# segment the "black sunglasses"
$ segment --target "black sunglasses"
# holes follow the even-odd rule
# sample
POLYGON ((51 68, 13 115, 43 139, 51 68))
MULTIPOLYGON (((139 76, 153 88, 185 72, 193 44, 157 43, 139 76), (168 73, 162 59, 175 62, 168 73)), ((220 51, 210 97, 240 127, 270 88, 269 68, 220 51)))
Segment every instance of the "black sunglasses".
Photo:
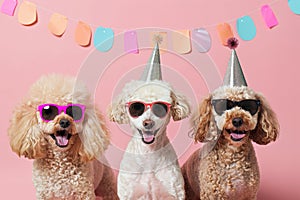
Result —
POLYGON ((241 108, 246 111, 248 111, 251 115, 255 115, 257 112, 260 105, 260 101, 258 100, 250 99, 239 101, 233 101, 226 99, 214 99, 213 101, 212 99, 212 104, 215 110, 218 115, 222 115, 226 110, 229 110, 237 106, 241 108))

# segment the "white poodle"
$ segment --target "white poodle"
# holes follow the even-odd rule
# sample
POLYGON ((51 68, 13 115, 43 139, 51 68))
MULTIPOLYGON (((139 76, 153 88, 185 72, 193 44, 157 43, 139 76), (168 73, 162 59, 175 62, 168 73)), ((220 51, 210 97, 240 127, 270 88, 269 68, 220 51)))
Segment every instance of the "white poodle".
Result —
MULTIPOLYGON (((132 200, 143 199, 147 200, 166 199, 176 199, 181 200, 185 199, 184 182, 177 159, 177 156, 167 136, 167 126, 172 115, 174 121, 180 120, 188 116, 190 112, 190 108, 186 98, 181 94, 177 92, 166 82, 152 78, 154 80, 142 81, 132 81, 126 84, 122 92, 113 103, 109 111, 110 120, 121 124, 125 123, 129 123, 133 132, 133 136, 127 147, 121 163, 118 178, 118 194, 120 199, 125 200, 132 200)), ((156 70, 160 73, 160 68, 156 70)))
POLYGON ((33 182, 36 189, 36 194, 38 199, 94 199, 98 196, 108 200, 113 200, 118 199, 117 194, 116 184, 113 172, 110 167, 98 161, 103 154, 109 143, 109 135, 102 116, 94 107, 90 98, 90 94, 85 86, 81 84, 75 85, 76 81, 75 78, 60 76, 62 75, 49 75, 41 78, 32 86, 29 95, 23 101, 14 111, 10 126, 8 132, 10 139, 10 143, 12 150, 20 156, 24 156, 30 159, 34 159, 33 166, 33 182))
POLYGON ((175 92, 166 82, 160 81, 154 81, 147 83, 140 81, 132 81, 125 86, 122 93, 112 105, 110 119, 119 123, 130 123, 133 132, 133 136, 127 147, 125 154, 122 161, 118 178, 118 194, 121 199, 184 199, 184 187, 183 180, 178 163, 176 154, 166 134, 166 130, 172 114, 174 120, 179 120, 188 116, 190 110, 186 99, 180 94, 175 92))

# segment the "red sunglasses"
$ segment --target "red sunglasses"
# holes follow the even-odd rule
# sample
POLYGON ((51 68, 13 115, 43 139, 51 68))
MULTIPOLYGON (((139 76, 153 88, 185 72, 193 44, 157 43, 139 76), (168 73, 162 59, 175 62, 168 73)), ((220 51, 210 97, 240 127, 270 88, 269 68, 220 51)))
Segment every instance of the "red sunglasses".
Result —
POLYGON ((53 104, 41 104, 43 105, 39 105, 37 109, 38 110, 43 121, 48 122, 52 120, 63 111, 66 114, 72 117, 75 122, 78 122, 82 120, 84 116, 84 114, 85 106, 80 104, 71 104, 64 106, 53 104))
POLYGON ((170 110, 171 105, 170 103, 158 101, 158 102, 147 103, 138 101, 133 101, 135 102, 130 102, 126 103, 126 107, 128 108, 129 114, 132 116, 130 117, 136 118, 142 115, 146 110, 146 109, 150 108, 154 115, 158 116, 156 117, 162 118, 166 116, 170 110))

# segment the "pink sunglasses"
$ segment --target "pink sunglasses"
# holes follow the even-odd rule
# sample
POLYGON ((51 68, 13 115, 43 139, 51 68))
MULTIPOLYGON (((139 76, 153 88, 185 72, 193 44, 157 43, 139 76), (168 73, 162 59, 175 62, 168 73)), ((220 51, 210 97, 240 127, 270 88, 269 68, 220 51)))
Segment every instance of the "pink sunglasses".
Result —
POLYGON ((166 102, 162 102, 158 101, 159 102, 146 103, 138 101, 133 101, 135 102, 130 102, 126 103, 126 107, 128 107, 129 113, 132 116, 130 117, 136 118, 140 116, 144 113, 147 108, 150 108, 151 110, 157 117, 162 118, 166 116, 170 110, 171 104, 166 102))
POLYGON ((71 104, 64 106, 53 104, 41 104, 43 105, 39 105, 37 109, 39 112, 42 119, 46 122, 48 122, 52 120, 63 111, 66 114, 72 117, 75 122, 79 122, 80 121, 84 118, 84 114, 85 106, 80 104, 71 104))

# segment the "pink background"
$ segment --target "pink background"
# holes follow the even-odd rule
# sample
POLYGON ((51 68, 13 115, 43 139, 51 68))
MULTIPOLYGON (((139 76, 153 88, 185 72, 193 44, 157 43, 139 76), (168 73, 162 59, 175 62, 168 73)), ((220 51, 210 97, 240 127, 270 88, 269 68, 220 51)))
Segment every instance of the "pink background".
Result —
MULTIPOLYGON (((300 96, 299 91, 298 69, 300 46, 300 17, 290 11, 286 0, 280 0, 271 6, 280 24, 271 30, 266 27, 260 13, 260 8, 263 4, 274 2, 270 0, 255 0, 241 1, 235 0, 217 1, 189 0, 183 1, 163 0, 142 1, 138 0, 124 1, 61 1, 57 0, 47 1, 34 1, 38 6, 38 23, 32 26, 27 27, 20 25, 17 21, 17 15, 11 17, 0 13, 0 47, 1 51, 0 58, 1 67, 0 80, 0 88, 2 108, 0 132, 0 185, 2 198, 8 199, 35 199, 35 192, 31 179, 32 161, 23 158, 19 158, 11 151, 8 143, 7 130, 13 108, 27 92, 31 84, 35 82, 41 75, 55 72, 70 75, 76 75, 88 57, 94 50, 92 46, 85 48, 79 47, 74 41, 74 31, 78 20, 82 20, 92 25, 94 31, 97 26, 111 27, 117 33, 130 29, 148 27, 159 27, 173 30, 188 29, 203 27, 208 30, 212 38, 212 48, 205 56, 210 57, 219 73, 219 77, 223 77, 226 69, 229 56, 229 50, 220 44, 215 25, 222 22, 229 22, 236 33, 234 20, 248 13, 253 19, 257 27, 257 36, 250 42, 241 41, 237 51, 247 79, 248 85, 255 90, 263 93, 277 114, 281 125, 280 137, 276 142, 266 146, 255 145, 261 173, 261 184, 258 199, 300 199, 300 184, 300 161, 299 156, 300 150, 298 129, 297 124, 299 120, 297 103, 300 96), (54 11, 66 15, 70 20, 65 34, 60 38, 53 36, 47 29, 48 20, 54 11)), ((193 105, 209 92, 201 77, 194 76, 193 68, 189 67, 185 62, 174 59, 166 52, 162 56, 163 62, 170 66, 181 66, 177 70, 191 86, 196 97, 193 105)), ((120 76, 135 67, 146 61, 149 57, 150 51, 143 51, 137 55, 127 55, 117 60, 110 69, 114 69, 110 74, 120 76)), ((104 113, 111 97, 111 87, 116 85, 116 79, 103 76, 95 93, 95 99, 104 113)), ((130 136, 122 133, 114 123, 108 123, 112 133, 112 145, 121 149, 125 148, 130 136)), ((201 145, 190 144, 187 149, 180 157, 180 163, 184 162, 189 154, 201 145)), ((170 132, 176 131, 178 124, 174 123, 170 125, 170 132)), ((180 136, 190 140, 184 131, 180 136)), ((105 53, 98 53, 99 57, 109 55, 105 53)), ((120 87, 121 83, 117 83, 116 90, 120 87)), ((171 74, 175 72, 168 68, 171 74)), ((170 134, 171 138, 177 136, 170 134)))

